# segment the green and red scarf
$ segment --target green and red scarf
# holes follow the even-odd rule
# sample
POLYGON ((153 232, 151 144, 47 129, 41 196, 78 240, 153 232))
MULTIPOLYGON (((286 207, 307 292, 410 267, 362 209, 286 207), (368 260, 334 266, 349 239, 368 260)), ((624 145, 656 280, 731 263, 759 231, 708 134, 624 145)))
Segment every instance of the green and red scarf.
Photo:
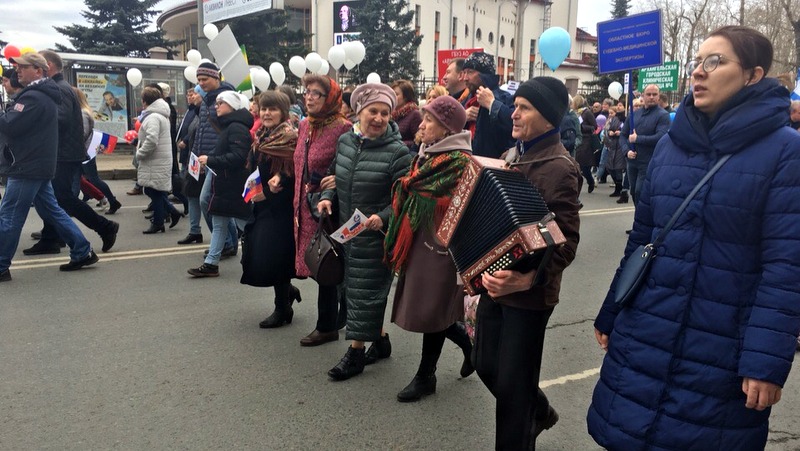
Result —
POLYGON ((450 203, 451 197, 470 158, 465 152, 454 151, 436 155, 419 164, 417 158, 408 173, 393 184, 392 212, 384 244, 386 262, 394 272, 399 273, 403 271, 413 243, 414 233, 422 227, 432 231, 442 220, 450 203))

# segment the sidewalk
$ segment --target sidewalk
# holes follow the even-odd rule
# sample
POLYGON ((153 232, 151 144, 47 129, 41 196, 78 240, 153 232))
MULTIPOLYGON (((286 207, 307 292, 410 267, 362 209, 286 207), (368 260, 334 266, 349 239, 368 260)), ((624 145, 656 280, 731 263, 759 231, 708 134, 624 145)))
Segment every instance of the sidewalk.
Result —
POLYGON ((118 143, 113 153, 109 155, 102 154, 97 157, 97 167, 100 178, 104 180, 131 180, 135 178, 136 174, 136 170, 132 163, 133 156, 135 149, 132 145, 118 143))

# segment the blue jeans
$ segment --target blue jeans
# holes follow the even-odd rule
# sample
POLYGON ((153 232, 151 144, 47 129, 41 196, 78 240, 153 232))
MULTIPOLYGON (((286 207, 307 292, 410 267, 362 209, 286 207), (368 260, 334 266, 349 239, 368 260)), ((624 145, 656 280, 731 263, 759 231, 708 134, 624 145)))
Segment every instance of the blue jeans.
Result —
POLYGON ((86 257, 91 251, 91 245, 73 221, 57 203, 50 180, 34 180, 9 177, 6 186, 5 195, 0 202, 0 255, 0 272, 8 269, 19 244, 20 236, 28 215, 31 203, 33 203, 38 214, 43 220, 53 225, 57 233, 70 247, 70 260, 79 260, 86 257))
MULTIPOLYGON (((209 212, 210 202, 212 195, 212 189, 214 174, 207 172, 201 192, 199 200, 199 205, 207 224, 213 235, 215 225, 209 212)), ((225 243, 225 247, 233 247, 237 246, 238 238, 237 225, 232 219, 228 224, 222 227, 227 227, 228 233, 225 243)))
POLYGON ((190 228, 189 233, 197 235, 202 233, 200 222, 201 216, 201 209, 199 199, 198 197, 192 197, 187 197, 188 201, 188 213, 190 224, 190 228))
POLYGON ((246 221, 241 219, 215 215, 211 215, 213 226, 211 236, 211 241, 209 247, 209 251, 205 259, 205 264, 218 265, 224 248, 235 246, 238 239, 237 227, 243 231, 246 221), (234 233, 237 233, 237 238, 234 242, 234 244, 229 246, 226 240, 229 239, 228 226, 234 223, 234 233))
POLYGON ((597 179, 602 182, 607 176, 606 166, 608 150, 606 146, 603 146, 601 153, 599 164, 596 174, 597 179))
POLYGON ((153 211, 152 222, 154 226, 159 227, 163 226, 166 218, 168 214, 178 213, 176 208, 168 201, 168 193, 165 191, 156 190, 148 187, 143 188, 145 194, 151 199, 151 204, 153 211))
POLYGON ((629 181, 631 196, 635 207, 645 179, 649 162, 640 162, 635 159, 631 160, 629 158, 627 168, 627 173, 629 181))
POLYGON ((107 183, 100 179, 97 168, 96 158, 93 158, 82 164, 83 173, 89 182, 99 189, 105 196, 111 204, 114 204, 117 200, 107 183))

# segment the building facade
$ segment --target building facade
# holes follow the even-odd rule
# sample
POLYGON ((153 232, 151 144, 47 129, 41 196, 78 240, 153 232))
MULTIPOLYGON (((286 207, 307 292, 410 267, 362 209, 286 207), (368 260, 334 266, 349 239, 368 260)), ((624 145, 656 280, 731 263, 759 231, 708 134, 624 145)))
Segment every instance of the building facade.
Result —
MULTIPOLYGON (((572 94, 576 93, 583 83, 594 79, 592 61, 596 51, 596 37, 576 27, 578 0, 530 0, 517 2, 506 0, 409 0, 409 8, 415 12, 413 25, 422 38, 417 57, 422 73, 420 78, 433 79, 441 76, 438 61, 438 50, 469 49, 479 48, 495 56, 498 73, 503 81, 516 79, 523 80, 542 75, 551 75, 564 81, 572 94), (566 29, 572 38, 571 54, 554 73, 543 63, 539 50, 539 38, 546 29, 557 26, 566 29)), ((358 22, 358 10, 365 0, 284 0, 277 3, 290 13, 290 29, 302 29, 311 35, 308 48, 325 57, 329 48, 343 40, 357 38, 358 22)), ((163 13, 158 19, 157 25, 166 32, 168 38, 186 40, 180 55, 192 48, 198 48, 206 56, 202 40, 198 40, 198 22, 197 1, 190 1, 163 13)))

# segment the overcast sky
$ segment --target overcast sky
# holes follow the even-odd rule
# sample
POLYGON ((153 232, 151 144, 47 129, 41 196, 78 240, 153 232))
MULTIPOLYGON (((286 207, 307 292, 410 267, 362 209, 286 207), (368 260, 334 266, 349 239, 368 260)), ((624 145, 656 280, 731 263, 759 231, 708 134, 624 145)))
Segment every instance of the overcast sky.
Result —
MULTIPOLYGON (((79 13, 87 8, 82 0, 49 0, 21 1, 3 0, 3 10, 0 16, 0 39, 21 47, 29 46, 38 50, 46 48, 53 48, 56 42, 69 45, 67 38, 54 30, 53 26, 63 26, 73 24, 84 24, 85 20, 79 13)), ((578 26, 584 28, 592 34, 596 34, 596 22, 610 19, 610 0, 579 0, 578 21, 578 26)), ((163 0, 158 4, 158 9, 163 10, 185 2, 187 0, 163 0)))

